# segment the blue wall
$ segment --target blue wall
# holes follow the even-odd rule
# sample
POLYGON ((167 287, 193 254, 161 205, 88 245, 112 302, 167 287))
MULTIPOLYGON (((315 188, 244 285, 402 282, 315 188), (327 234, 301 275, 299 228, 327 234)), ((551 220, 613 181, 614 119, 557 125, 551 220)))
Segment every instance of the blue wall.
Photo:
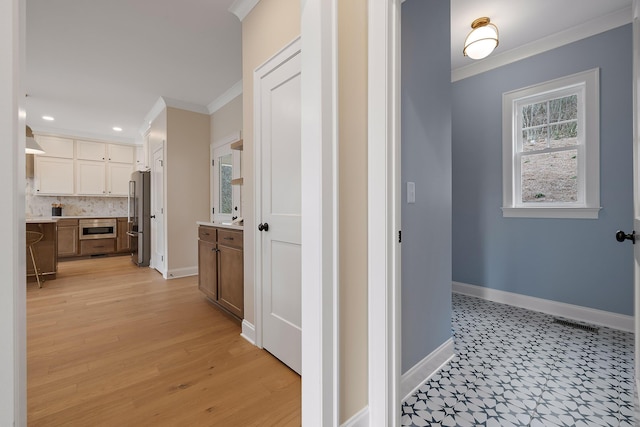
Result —
POLYGON ((618 228, 630 232, 633 225, 632 180, 632 34, 631 24, 453 83, 452 123, 453 159, 453 280, 460 282, 624 314, 633 315, 633 250, 631 243, 621 244, 613 236, 618 228), (601 212, 598 220, 503 218, 500 208, 502 204, 502 174, 501 95, 505 92, 590 69, 600 67, 600 145, 601 212))
POLYGON ((407 0, 402 7, 402 242, 402 372, 406 371, 431 353, 451 337, 451 93, 449 36, 450 32, 450 1, 407 0), (406 204, 406 181, 416 182, 416 204, 406 204))

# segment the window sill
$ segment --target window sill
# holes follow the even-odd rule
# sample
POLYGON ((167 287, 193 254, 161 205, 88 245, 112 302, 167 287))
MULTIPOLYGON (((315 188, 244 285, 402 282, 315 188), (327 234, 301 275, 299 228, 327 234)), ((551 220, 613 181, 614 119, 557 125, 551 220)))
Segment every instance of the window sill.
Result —
POLYGON ((581 219, 598 219, 599 212, 601 207, 594 208, 576 207, 502 207, 503 217, 516 218, 558 218, 581 219))

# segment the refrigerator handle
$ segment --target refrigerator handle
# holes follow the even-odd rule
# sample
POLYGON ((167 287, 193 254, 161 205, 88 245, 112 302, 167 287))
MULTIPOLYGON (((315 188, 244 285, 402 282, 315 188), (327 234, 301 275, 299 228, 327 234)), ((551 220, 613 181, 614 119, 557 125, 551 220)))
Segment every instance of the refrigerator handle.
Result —
POLYGON ((135 181, 129 181, 129 188, 127 201, 128 207, 128 214, 127 218, 129 224, 131 221, 131 200, 133 196, 134 210, 135 208, 135 181))

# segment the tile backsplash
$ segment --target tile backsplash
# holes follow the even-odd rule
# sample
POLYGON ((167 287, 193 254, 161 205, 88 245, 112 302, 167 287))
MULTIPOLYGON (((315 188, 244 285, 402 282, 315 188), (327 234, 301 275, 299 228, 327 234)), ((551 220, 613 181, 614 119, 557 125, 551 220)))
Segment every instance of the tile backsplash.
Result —
POLYGON ((41 217, 50 217, 52 212, 51 208, 53 203, 62 204, 62 216, 127 216, 127 197, 100 197, 78 196, 42 196, 33 194, 33 178, 27 178, 26 193, 26 214, 27 218, 41 217))

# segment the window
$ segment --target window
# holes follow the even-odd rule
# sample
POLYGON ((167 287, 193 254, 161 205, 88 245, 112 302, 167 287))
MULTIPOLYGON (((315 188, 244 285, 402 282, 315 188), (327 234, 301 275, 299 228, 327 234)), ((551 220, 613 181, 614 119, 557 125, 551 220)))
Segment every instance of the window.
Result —
POLYGON ((599 210, 599 78, 598 68, 503 94, 503 217, 564 218, 597 218, 599 210))
POLYGON ((211 151, 212 168, 211 177, 211 220, 214 222, 228 222, 238 217, 241 217, 240 200, 240 185, 235 185, 232 181, 240 176, 240 151, 231 149, 232 143, 240 139, 239 132, 212 144, 211 151))

